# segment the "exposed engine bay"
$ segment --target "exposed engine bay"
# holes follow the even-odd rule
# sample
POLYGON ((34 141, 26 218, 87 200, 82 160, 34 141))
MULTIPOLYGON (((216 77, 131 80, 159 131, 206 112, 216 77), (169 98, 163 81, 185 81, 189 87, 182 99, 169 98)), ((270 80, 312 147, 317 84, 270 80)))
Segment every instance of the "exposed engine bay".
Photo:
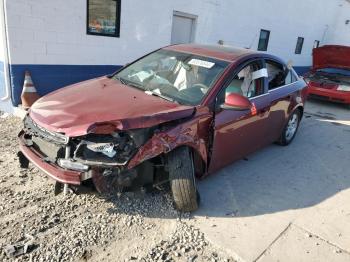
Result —
POLYGON ((127 169, 127 164, 131 158, 135 155, 139 148, 153 135, 155 128, 148 128, 116 132, 109 134, 88 134, 84 136, 69 138, 59 133, 51 132, 39 126, 28 116, 24 120, 23 136, 26 146, 31 147, 43 156, 43 160, 64 169, 82 172, 82 181, 91 179, 99 192, 110 192, 121 191, 133 186, 140 187, 161 183, 166 177, 161 169, 164 169, 164 159, 159 158, 144 162, 132 169, 127 169), (158 172, 162 172, 162 176, 155 176, 158 172))
POLYGON ((333 84, 350 85, 350 75, 348 76, 336 74, 328 73, 320 71, 316 71, 307 75, 306 76, 305 78, 309 79, 309 80, 325 84, 333 84))

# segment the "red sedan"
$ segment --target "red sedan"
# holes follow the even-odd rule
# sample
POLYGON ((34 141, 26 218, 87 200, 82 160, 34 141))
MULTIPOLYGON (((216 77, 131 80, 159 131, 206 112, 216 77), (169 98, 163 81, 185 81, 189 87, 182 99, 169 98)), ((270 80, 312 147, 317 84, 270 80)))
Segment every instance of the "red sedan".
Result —
POLYGON ((308 93, 310 98, 314 98, 324 100, 346 104, 350 106, 350 47, 331 45, 327 45, 313 50, 313 66, 311 71, 305 75, 305 79, 309 86, 308 93))
POLYGON ((191 211, 198 207, 198 194, 196 188, 196 178, 201 178, 273 142, 288 145, 294 138, 303 114, 306 91, 306 83, 280 59, 274 56, 248 50, 218 46, 190 45, 176 45, 163 48, 151 53, 128 65, 112 75, 79 83, 54 92, 43 97, 33 105, 24 121, 24 128, 19 135, 20 143, 20 160, 23 167, 27 167, 29 160, 49 176, 57 181, 57 187, 76 187, 91 180, 99 192, 113 192, 140 188, 155 187, 170 182, 171 189, 176 207, 180 210, 191 211))

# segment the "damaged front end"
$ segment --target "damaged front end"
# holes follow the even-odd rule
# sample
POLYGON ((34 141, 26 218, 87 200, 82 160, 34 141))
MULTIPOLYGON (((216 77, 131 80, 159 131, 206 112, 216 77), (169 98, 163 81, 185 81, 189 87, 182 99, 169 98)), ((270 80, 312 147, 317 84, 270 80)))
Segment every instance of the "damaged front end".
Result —
POLYGON ((110 134, 88 134, 82 137, 72 138, 69 144, 72 149, 69 160, 65 159, 58 161, 58 165, 64 168, 70 168, 70 165, 77 163, 88 167, 88 171, 85 175, 84 180, 91 178, 95 186, 99 192, 110 192, 119 191, 133 187, 139 187, 153 182, 153 172, 146 172, 145 169, 148 171, 154 166, 149 163, 144 163, 133 169, 128 169, 127 164, 132 158, 143 144, 149 139, 153 132, 152 127, 143 129, 114 132, 110 134))
MULTIPOLYGON (((151 138, 163 134, 164 129, 170 129, 177 125, 179 121, 173 121, 173 125, 168 123, 165 125, 146 128, 109 132, 96 130, 83 136, 75 137, 68 137, 62 134, 49 131, 36 124, 28 114, 24 121, 24 128, 19 135, 21 152, 20 157, 23 165, 23 160, 28 159, 43 171, 61 184, 80 185, 89 184, 88 180, 92 181, 97 190, 102 193, 108 193, 117 192, 139 188, 155 187, 168 181, 168 175, 166 171, 166 160, 163 153, 165 153, 170 149, 164 149, 164 146, 170 143, 165 140, 163 145, 157 145, 154 149, 150 148, 148 155, 151 157, 140 156, 140 152, 145 152, 145 149, 141 150, 143 147, 148 148, 153 143, 151 138)), ((185 128, 188 133, 189 128, 185 128)))

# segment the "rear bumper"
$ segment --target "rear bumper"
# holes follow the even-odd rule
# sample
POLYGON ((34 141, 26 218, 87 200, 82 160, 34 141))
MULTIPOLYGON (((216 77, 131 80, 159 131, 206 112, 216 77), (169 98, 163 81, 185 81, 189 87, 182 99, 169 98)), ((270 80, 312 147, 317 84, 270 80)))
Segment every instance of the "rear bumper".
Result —
POLYGON ((19 145, 20 151, 24 154, 26 158, 42 171, 50 177, 55 180, 62 183, 76 185, 81 185, 81 174, 83 173, 63 169, 58 166, 44 161, 43 159, 44 157, 32 147, 27 147, 22 136, 19 136, 19 145))
POLYGON ((308 91, 308 95, 310 98, 314 98, 324 100, 335 102, 339 103, 350 104, 350 92, 339 91, 332 89, 319 88, 315 87, 309 86, 308 91))

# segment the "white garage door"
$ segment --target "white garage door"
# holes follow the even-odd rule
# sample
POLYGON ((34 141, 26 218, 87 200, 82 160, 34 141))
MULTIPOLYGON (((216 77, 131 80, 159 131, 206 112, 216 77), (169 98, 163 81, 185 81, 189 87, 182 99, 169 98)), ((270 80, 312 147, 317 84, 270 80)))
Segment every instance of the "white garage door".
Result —
POLYGON ((190 43, 194 41, 195 26, 196 20, 196 16, 190 14, 186 14, 178 12, 174 12, 173 18, 172 31, 171 44, 190 43))

